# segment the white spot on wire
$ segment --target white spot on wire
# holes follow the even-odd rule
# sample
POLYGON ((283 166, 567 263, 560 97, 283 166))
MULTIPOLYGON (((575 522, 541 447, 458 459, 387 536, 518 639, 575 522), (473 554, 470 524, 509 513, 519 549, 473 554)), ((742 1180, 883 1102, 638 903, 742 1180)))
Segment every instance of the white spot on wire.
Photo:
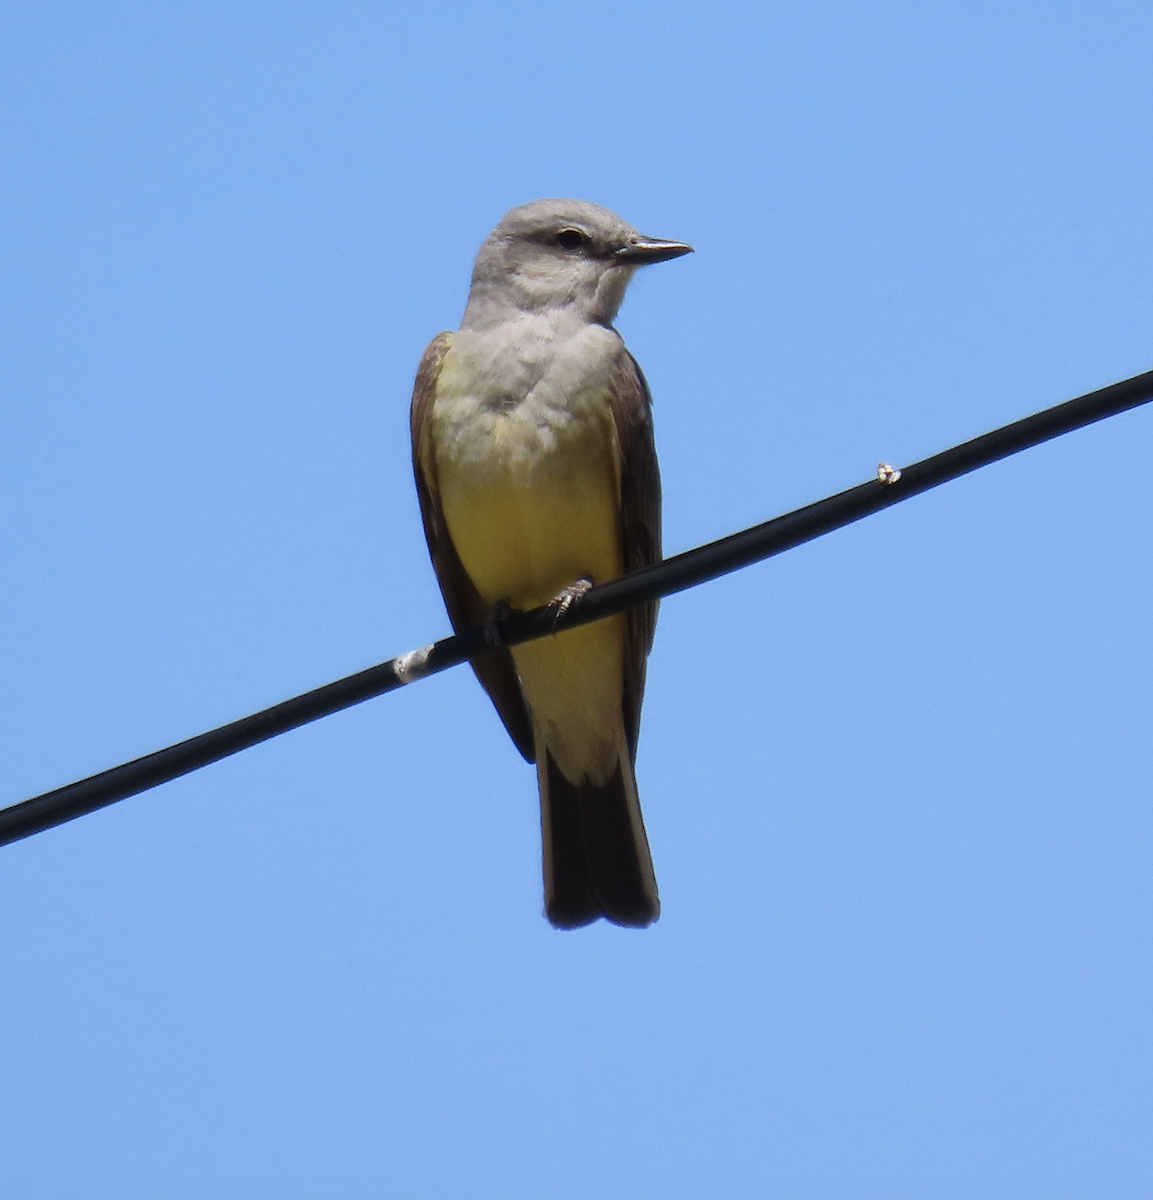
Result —
POLYGON ((422 677, 426 672, 427 663, 433 649, 433 645, 428 645, 399 656, 393 660, 393 669, 396 676, 404 684, 410 683, 422 677))

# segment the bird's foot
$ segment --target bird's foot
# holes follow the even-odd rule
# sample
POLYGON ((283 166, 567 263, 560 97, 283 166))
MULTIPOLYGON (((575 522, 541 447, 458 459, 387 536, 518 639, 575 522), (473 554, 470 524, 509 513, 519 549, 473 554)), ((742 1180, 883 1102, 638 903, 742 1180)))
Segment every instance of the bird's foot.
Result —
POLYGON ((593 587, 593 581, 586 577, 581 577, 565 588, 549 602, 548 607, 555 609, 554 624, 560 620, 574 605, 578 604, 593 587))
POLYGON ((485 643, 493 650, 505 649, 506 643, 505 629, 512 612, 510 605, 505 600, 499 600, 490 609, 483 626, 485 643))

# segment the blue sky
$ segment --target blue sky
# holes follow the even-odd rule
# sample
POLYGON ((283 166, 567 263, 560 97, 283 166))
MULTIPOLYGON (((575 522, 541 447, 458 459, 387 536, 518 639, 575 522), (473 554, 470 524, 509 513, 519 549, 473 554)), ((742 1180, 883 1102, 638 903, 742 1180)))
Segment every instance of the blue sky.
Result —
MULTIPOLYGON (((1151 1188, 1153 924, 1150 412, 1135 412, 1015 458, 775 560, 665 602, 651 664, 638 772, 665 912, 652 930, 553 931, 541 917, 536 787, 471 676, 456 670, 0 852, 0 1172, 18 1197, 780 1197, 1139 1197, 1151 1188)), ((748 525, 1035 410, 1153 366, 1153 109, 1147 71, 1153 16, 1139 3, 438 4, 131 3, 14 5, 0 20, 2 331, 0 800, 6 804, 180 739, 447 633, 421 536, 406 442, 410 381, 426 341, 459 320, 475 247, 508 207, 544 195, 576 195, 612 207, 647 233, 692 242, 696 255, 641 273, 618 324, 653 385, 670 553, 748 525)))

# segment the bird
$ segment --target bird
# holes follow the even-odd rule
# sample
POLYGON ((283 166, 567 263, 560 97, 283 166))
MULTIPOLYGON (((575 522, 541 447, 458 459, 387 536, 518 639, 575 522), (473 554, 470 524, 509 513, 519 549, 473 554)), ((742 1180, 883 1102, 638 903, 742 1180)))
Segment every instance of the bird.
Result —
POLYGON ((574 199, 542 199, 511 209, 479 247, 460 328, 433 338, 418 367, 410 414, 416 488, 430 557, 454 630, 485 627, 491 648, 470 662, 519 752, 536 767, 540 798, 545 915, 556 928, 573 929, 603 918, 616 925, 643 929, 659 917, 660 903, 634 770, 646 668, 657 616, 657 602, 520 645, 505 647, 498 638, 501 616, 550 604, 564 611, 593 586, 661 560, 661 490, 647 380, 612 324, 637 268, 689 254, 689 244, 645 236, 605 207, 574 199))

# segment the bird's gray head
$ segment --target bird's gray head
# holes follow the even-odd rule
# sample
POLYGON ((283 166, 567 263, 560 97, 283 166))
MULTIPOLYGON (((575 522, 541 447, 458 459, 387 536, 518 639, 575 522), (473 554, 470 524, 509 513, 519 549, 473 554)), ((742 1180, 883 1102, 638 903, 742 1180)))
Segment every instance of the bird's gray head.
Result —
POLYGON ((683 243, 645 237, 609 210, 589 202, 567 199, 543 199, 512 209, 482 244, 475 263, 469 300, 462 327, 482 325, 509 317, 511 310, 534 313, 567 307, 579 321, 607 324, 616 316, 632 273, 641 265, 664 261, 690 252, 692 248, 683 243))

